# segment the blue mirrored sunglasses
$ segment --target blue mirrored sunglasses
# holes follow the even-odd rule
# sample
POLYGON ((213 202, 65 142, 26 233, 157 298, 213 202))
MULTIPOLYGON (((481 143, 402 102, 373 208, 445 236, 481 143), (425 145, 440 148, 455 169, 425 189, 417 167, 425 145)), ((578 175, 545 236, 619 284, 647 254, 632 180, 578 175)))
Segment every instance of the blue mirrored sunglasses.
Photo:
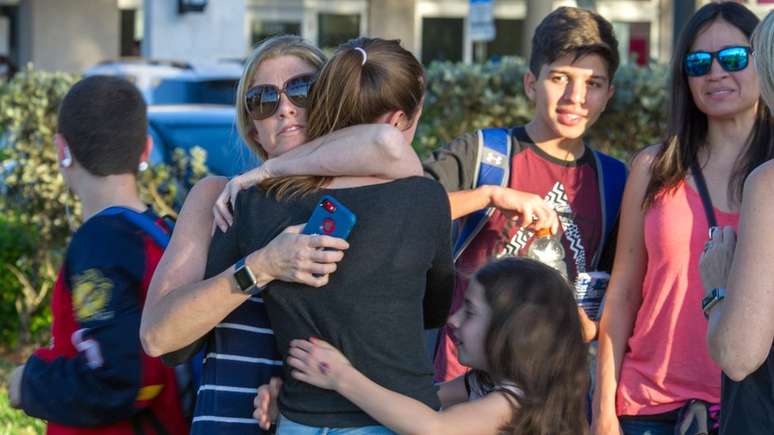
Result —
POLYGON ((745 69, 748 65, 751 48, 746 46, 737 46, 733 47, 728 47, 715 52, 699 51, 689 52, 684 59, 684 68, 687 75, 693 77, 703 76, 710 72, 713 58, 717 59, 719 65, 727 72, 735 72, 745 69))

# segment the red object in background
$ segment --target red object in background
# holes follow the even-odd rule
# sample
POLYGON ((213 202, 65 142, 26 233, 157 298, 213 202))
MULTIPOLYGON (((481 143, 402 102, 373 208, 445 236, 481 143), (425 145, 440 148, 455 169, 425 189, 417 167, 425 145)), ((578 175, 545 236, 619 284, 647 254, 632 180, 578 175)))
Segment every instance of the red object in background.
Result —
POLYGON ((632 37, 634 38, 630 38, 629 45, 629 54, 636 54, 636 63, 641 66, 647 64, 648 56, 648 41, 643 38, 636 38, 632 37))

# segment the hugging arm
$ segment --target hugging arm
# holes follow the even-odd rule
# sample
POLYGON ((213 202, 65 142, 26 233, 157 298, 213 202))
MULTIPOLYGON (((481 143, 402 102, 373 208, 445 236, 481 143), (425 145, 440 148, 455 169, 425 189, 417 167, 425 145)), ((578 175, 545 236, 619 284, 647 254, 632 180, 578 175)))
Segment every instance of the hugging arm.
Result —
MULTIPOLYGON (((181 349, 203 337, 224 317, 247 298, 235 291, 236 285, 229 273, 225 272, 203 281, 210 246, 213 220, 210 210, 217 195, 226 183, 224 177, 207 177, 196 184, 188 195, 179 215, 171 240, 155 272, 148 291, 140 329, 143 346, 149 355, 157 356, 181 349), (212 300, 218 300, 219 304, 213 304, 212 300)), ((233 236, 226 242, 234 243, 233 236)))
MULTIPOLYGON (((184 205, 171 241, 153 277, 144 307, 141 334, 143 346, 149 355, 157 356, 175 351, 187 346, 204 336, 232 311, 250 296, 241 292, 233 276, 235 269, 233 265, 240 257, 238 239, 241 229, 238 224, 225 233, 217 232, 210 247, 210 237, 213 220, 211 210, 215 198, 225 184, 225 179, 217 178, 213 181, 201 180, 192 190, 184 205), (215 251, 216 263, 207 264, 208 251, 215 251), (205 265, 212 276, 205 279, 205 265)), ((348 245, 345 241, 327 236, 312 237, 300 234, 302 224, 286 229, 265 246, 247 255, 244 261, 254 273, 257 286, 263 286, 276 279, 319 287, 325 284, 348 245)))
POLYGON ((259 167, 233 178, 224 189, 213 208, 216 222, 222 230, 233 224, 233 217, 229 209, 229 204, 233 205, 238 192, 255 185, 268 178, 283 176, 317 175, 330 176, 367 176, 386 179, 394 179, 422 175, 422 168, 418 157, 400 130, 388 124, 364 124, 341 129, 297 147, 279 156, 267 160, 259 167))
POLYGON ((400 434, 417 435, 458 435, 475 433, 485 435, 499 433, 499 429, 510 420, 513 412, 510 400, 502 393, 492 393, 481 399, 456 405, 439 412, 416 400, 384 388, 372 381, 352 366, 340 352, 324 341, 316 339, 312 341, 300 340, 292 340, 288 363, 294 370, 290 373, 294 378, 322 388, 335 390, 385 426, 400 434))

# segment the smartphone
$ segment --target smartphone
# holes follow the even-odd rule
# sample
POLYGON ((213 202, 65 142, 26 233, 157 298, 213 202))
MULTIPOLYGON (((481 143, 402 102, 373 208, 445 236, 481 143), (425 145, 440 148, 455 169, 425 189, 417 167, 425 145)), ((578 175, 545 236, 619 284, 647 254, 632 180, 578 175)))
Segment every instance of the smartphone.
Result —
POLYGON ((316 206, 303 230, 302 234, 315 234, 326 235, 343 239, 347 239, 356 222, 356 215, 348 209, 333 197, 328 195, 324 195, 316 206))

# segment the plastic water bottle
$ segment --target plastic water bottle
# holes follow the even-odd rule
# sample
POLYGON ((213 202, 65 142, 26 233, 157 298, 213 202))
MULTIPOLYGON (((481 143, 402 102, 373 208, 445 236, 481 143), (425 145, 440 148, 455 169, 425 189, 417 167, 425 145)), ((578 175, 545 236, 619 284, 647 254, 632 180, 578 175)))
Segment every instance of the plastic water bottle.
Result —
POLYGON ((556 269, 567 279, 567 269, 564 261, 565 257, 565 251, 560 240, 552 235, 549 228, 544 228, 536 231, 534 238, 529 247, 526 256, 539 261, 556 269))

